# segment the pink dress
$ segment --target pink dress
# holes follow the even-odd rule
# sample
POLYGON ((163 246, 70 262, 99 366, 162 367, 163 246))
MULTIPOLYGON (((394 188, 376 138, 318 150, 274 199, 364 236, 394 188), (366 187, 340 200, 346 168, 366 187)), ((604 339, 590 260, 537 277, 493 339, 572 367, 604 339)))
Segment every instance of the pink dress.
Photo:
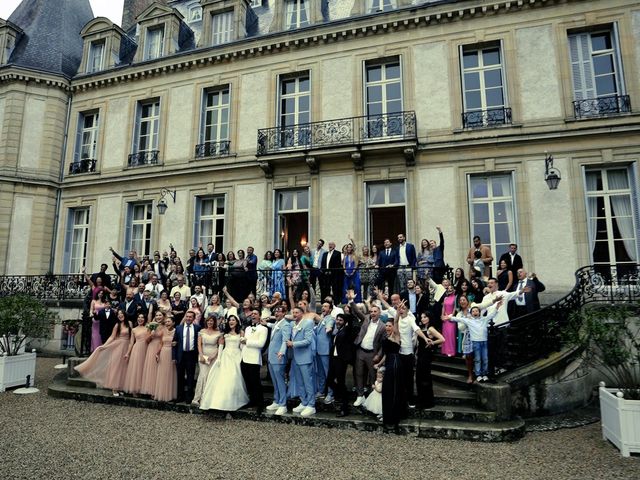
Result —
POLYGON ((162 346, 158 362, 157 375, 154 399, 158 401, 171 401, 177 398, 177 372, 176 367, 172 357, 172 344, 174 337, 175 329, 170 331, 165 330, 162 339, 162 346))
POLYGON ((75 369, 82 377, 94 382, 98 387, 116 390, 122 390, 127 368, 127 362, 124 357, 128 351, 130 334, 128 329, 122 329, 119 336, 111 343, 95 350, 86 361, 75 367, 75 369))
POLYGON ((142 384, 142 379, 148 344, 145 342, 148 335, 148 330, 144 327, 136 327, 133 332, 135 341, 129 357, 127 372, 124 385, 124 392, 139 394, 142 384))
MULTIPOLYGON (((443 320, 442 325, 442 334, 446 341, 442 344, 441 351, 442 355, 454 356, 456 353, 457 331, 457 327, 456 323, 448 320, 443 320)), ((450 295, 445 298, 443 302, 442 315, 448 315, 453 313, 455 309, 456 299, 456 295, 450 295)))
POLYGON ((156 383, 157 371, 158 364, 156 360, 155 356, 160 347, 163 328, 157 327, 159 328, 152 333, 152 340, 148 345, 145 358, 141 382, 140 393, 147 395, 154 396, 156 383))
POLYGON ((102 339, 100 333, 100 323, 96 318, 99 312, 105 308, 104 306, 96 306, 94 310, 94 315, 92 319, 91 340, 90 351, 94 352, 96 348, 102 344, 102 339))

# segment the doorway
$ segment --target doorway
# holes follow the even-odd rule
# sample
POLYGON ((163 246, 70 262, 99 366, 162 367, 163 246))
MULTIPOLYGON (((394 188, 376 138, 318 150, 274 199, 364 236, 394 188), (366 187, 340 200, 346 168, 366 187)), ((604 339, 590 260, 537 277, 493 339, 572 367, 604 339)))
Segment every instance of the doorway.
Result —
POLYGON ((376 245, 378 249, 382 248, 383 242, 385 238, 389 238, 393 244, 398 234, 402 233, 406 235, 406 228, 407 222, 405 200, 405 181, 396 181, 398 182, 378 183, 371 183, 367 184, 367 233, 370 246, 376 245))
POLYGON ((297 190, 285 190, 276 192, 276 209, 277 213, 276 222, 276 236, 275 243, 283 252, 283 254, 287 259, 290 255, 292 250, 297 248, 300 254, 302 248, 307 244, 309 236, 309 199, 308 188, 297 190))

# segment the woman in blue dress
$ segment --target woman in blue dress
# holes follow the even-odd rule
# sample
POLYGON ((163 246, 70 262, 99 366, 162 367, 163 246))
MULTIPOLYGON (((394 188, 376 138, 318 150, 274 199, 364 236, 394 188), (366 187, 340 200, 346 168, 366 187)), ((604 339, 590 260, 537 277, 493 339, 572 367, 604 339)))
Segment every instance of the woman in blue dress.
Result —
POLYGON ((280 292, 282 298, 286 298, 286 293, 284 269, 285 264, 281 249, 275 249, 273 253, 273 261, 271 267, 271 274, 270 297, 276 292, 280 292))
POLYGON ((360 273, 358 269, 358 259, 354 251, 354 247, 352 243, 347 244, 343 262, 344 275, 342 304, 347 304, 347 296, 346 294, 348 290, 353 290, 355 294, 354 302, 358 303, 362 302, 360 273))

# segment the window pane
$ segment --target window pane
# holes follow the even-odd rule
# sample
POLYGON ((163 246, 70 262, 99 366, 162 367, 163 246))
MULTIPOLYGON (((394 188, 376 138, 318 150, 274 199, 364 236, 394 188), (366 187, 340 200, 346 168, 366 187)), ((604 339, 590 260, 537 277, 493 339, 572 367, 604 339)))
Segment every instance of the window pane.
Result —
POLYGON ((386 85, 386 93, 387 101, 392 100, 396 100, 401 98, 401 88, 400 83, 392 83, 386 85))
POLYGON ((496 223, 495 226, 495 236, 494 243, 509 243, 511 239, 510 230, 510 225, 506 223, 496 223))
POLYGON ((487 107, 491 107, 500 106, 504 105, 502 88, 494 88, 486 90, 486 101, 487 107))
POLYGON ((474 224, 474 228, 473 235, 481 236, 480 237, 483 243, 488 244, 492 243, 491 241, 490 228, 490 224, 474 224))
POLYGON ((201 205, 201 214, 204 216, 212 215, 213 213, 213 200, 209 199, 205 200, 202 200, 201 205))
POLYGON ((466 105, 466 109, 469 110, 482 109, 481 95, 480 91, 469 91, 465 93, 466 105))
POLYGON ((593 34, 591 35, 592 47, 592 51, 608 50, 612 48, 611 37, 610 32, 600 32, 602 33, 593 34))
POLYGON ((598 96, 608 95, 617 93, 617 91, 614 74, 605 76, 596 77, 596 88, 598 96))
POLYGON ((507 209, 511 207, 511 203, 503 202, 494 202, 494 222, 504 222, 508 221, 507 213, 507 209))
POLYGON ((498 47, 493 49, 488 49, 483 51, 483 66, 494 65, 500 65, 500 53, 498 47))
POLYGON ((479 204, 473 204, 473 223, 489 223, 489 209, 488 204, 484 203, 479 204))
POLYGON ((300 210, 308 209, 308 191, 304 190, 297 193, 297 209, 300 210))
POLYGON ((376 82, 381 80, 382 76, 382 68, 381 64, 376 66, 371 66, 367 67, 367 82, 376 82))
POLYGON ((280 195, 280 209, 281 211, 286 210, 292 210, 293 208, 293 192, 281 192, 280 195))
POLYGON ((614 72, 614 68, 613 59, 612 55, 602 55, 593 57, 593 66, 595 75, 605 74, 614 72))
POLYGON ((385 204, 385 190, 384 185, 374 184, 368 186, 369 196, 369 205, 381 205, 385 204))
POLYGON ((469 51, 463 53, 463 64, 464 68, 474 68, 478 66, 478 52, 476 51, 469 51))
POLYGON ((476 90, 480 89, 480 77, 478 72, 464 73, 465 89, 468 90, 476 90))
POLYGON ((386 78, 389 79, 395 79, 400 78, 400 68, 399 64, 387 64, 386 67, 386 78))
POLYGON ((489 70, 484 72, 484 79, 486 88, 502 86, 502 73, 500 69, 489 70))
POLYGON ((393 183, 389 185, 389 203, 395 204, 398 203, 405 203, 405 197, 404 195, 405 191, 403 183, 393 183))
POLYGON ((471 183, 472 185, 472 198, 488 198, 488 193, 487 180, 485 179, 472 179, 471 183))

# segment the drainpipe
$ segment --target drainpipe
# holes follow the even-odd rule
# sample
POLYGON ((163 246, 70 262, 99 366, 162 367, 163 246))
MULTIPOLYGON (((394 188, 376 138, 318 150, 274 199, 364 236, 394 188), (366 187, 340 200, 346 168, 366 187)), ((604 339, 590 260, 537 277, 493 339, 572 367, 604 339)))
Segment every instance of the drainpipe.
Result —
POLYGON ((57 234, 60 216, 61 192, 62 182, 64 177, 66 153, 68 142, 68 132, 70 120, 72 98, 73 94, 71 91, 67 100, 67 108, 61 157, 61 163, 59 177, 59 184, 56 193, 56 198, 54 222, 53 227, 49 266, 49 271, 53 273, 55 262, 55 255, 57 244, 57 234))

